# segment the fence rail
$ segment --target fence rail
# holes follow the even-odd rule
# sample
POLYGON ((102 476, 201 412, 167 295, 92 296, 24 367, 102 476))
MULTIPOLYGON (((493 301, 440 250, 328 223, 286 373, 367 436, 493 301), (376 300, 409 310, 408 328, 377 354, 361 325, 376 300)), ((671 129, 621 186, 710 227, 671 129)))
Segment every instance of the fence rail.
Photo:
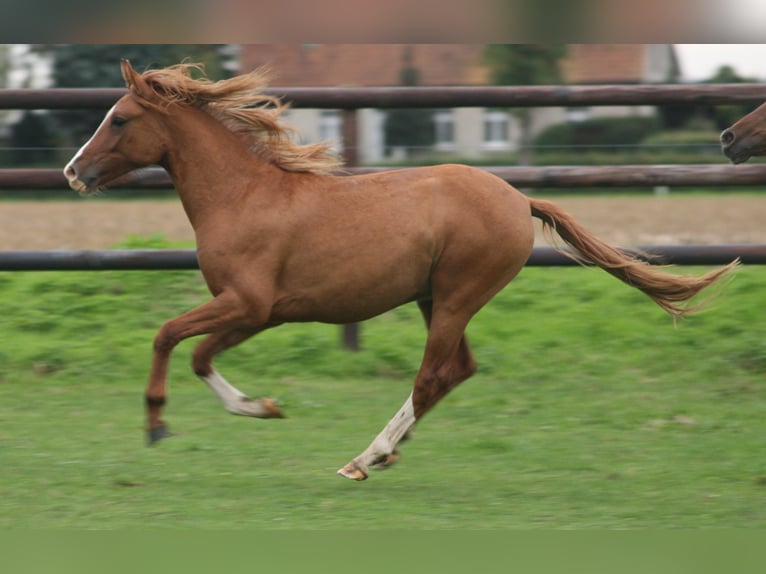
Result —
MULTIPOLYGON (((735 84, 676 84, 525 86, 442 87, 296 88, 275 87, 264 90, 268 94, 281 97, 295 107, 326 109, 398 108, 508 107, 591 106, 693 104, 715 104, 756 103, 766 99, 766 91, 763 84, 753 83, 735 84)), ((12 89, 0 90, 0 109, 108 109, 127 91, 123 88, 52 88, 48 89, 12 89)))
MULTIPOLYGON (((606 187, 615 188, 637 186, 692 186, 697 187, 754 186, 766 185, 766 164, 729 165, 725 164, 681 164, 675 165, 566 166, 545 166, 537 167, 499 166, 483 168, 518 187, 574 188, 581 187, 606 187)), ((67 182, 60 169, 0 169, 0 190, 70 190, 67 182)), ((160 168, 149 168, 136 171, 113 183, 111 188, 146 189, 163 189, 172 188, 172 184, 166 172, 160 168)), ((391 168, 349 167, 346 171, 350 174, 373 173, 391 168)))
MULTIPOLYGON (((34 250, 0 251, 0 271, 68 271, 187 270, 198 269, 196 251, 192 249, 131 249, 127 250, 34 250)), ((743 264, 766 264, 766 245, 732 244, 728 245, 657 245, 637 247, 635 253, 639 258, 652 263, 687 265, 725 265, 738 257, 743 264)), ((527 266, 574 266, 580 264, 553 247, 535 247, 527 266)))

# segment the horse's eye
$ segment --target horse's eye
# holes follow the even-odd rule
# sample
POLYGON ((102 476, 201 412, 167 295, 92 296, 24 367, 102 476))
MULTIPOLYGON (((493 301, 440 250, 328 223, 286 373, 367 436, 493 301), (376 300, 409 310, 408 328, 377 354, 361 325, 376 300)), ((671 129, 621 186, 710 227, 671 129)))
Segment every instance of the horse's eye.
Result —
POLYGON ((112 119, 111 123, 112 127, 114 127, 118 128, 123 126, 127 123, 127 119, 124 118, 119 116, 114 116, 112 119))

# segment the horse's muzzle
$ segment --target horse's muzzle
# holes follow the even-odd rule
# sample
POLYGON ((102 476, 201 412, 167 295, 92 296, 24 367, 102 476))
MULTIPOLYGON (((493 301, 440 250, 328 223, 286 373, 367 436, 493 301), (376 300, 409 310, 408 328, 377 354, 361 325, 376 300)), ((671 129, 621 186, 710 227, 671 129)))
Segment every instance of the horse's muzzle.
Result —
POLYGON ((83 178, 79 176, 73 162, 70 162, 64 169, 64 174, 71 189, 83 195, 88 193, 92 186, 95 180, 95 177, 83 178))
POLYGON ((720 135, 720 140, 722 152, 735 164, 743 163, 751 157, 750 153, 742 148, 735 132, 730 128, 723 131, 720 135))

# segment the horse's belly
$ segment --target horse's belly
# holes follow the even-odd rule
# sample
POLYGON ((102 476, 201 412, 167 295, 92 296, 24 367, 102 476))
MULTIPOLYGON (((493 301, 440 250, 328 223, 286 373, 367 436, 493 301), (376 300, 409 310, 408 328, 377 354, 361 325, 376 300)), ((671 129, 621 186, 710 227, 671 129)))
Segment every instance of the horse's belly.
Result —
POLYGON ((360 321, 375 316, 409 301, 430 296, 430 261, 428 257, 411 255, 398 261, 389 254, 388 258, 371 259, 367 258, 351 257, 344 261, 326 265, 321 271, 313 269, 310 274, 296 273, 292 281, 285 281, 276 296, 272 311, 272 321, 317 321, 333 323, 344 323, 360 321))
POLYGON ((317 301, 307 297, 286 298, 277 303, 273 308, 270 321, 281 323, 286 322, 318 322, 338 324, 353 323, 369 319, 417 298, 413 296, 393 298, 388 292, 386 297, 378 297, 373 300, 362 299, 352 294, 339 296, 333 300, 317 301))

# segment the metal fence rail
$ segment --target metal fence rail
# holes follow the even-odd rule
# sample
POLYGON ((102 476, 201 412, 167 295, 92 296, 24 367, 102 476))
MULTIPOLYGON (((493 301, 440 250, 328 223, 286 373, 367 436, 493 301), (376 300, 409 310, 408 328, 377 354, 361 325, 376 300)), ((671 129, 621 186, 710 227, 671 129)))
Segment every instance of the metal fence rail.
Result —
MULTIPOLYGON (((143 270, 187 270, 198 269, 196 251, 192 249, 133 249, 129 250, 36 250, 0 251, 0 271, 74 271, 143 270)), ((743 264, 766 264, 766 245, 733 244, 729 245, 666 245, 640 246, 636 248, 638 258, 654 263, 685 265, 724 265, 739 257, 743 264)), ((579 264, 553 247, 535 247, 527 265, 532 266, 574 266, 579 264)))

